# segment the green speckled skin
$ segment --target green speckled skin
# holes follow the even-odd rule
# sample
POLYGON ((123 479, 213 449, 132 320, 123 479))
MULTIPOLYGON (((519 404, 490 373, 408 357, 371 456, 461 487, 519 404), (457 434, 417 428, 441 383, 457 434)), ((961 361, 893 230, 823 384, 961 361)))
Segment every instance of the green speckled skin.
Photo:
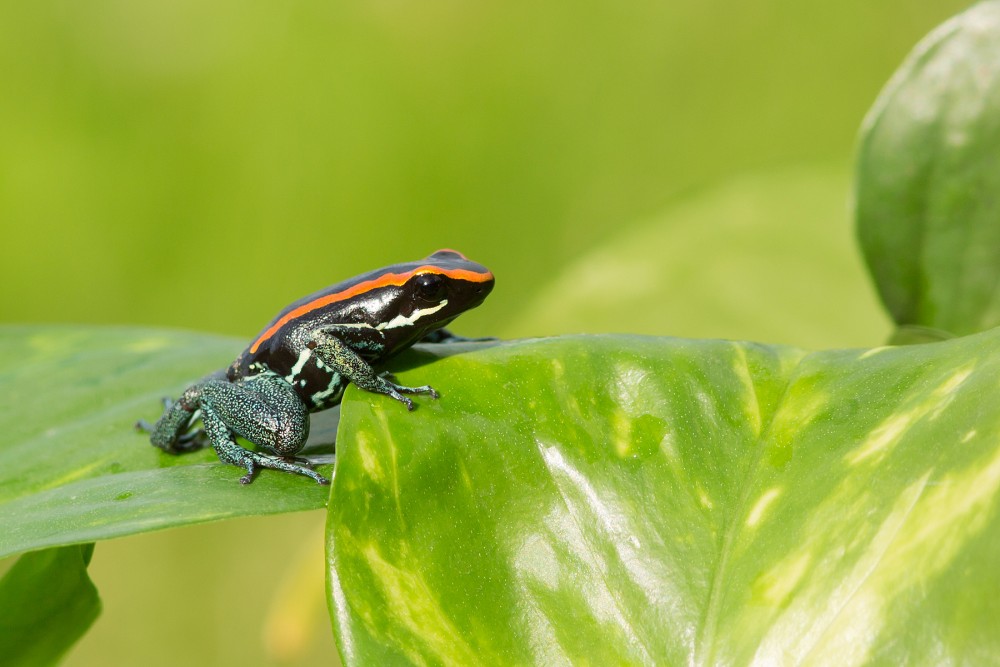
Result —
POLYGON ((330 481, 312 469, 308 461, 294 456, 303 449, 309 434, 309 414, 338 404, 349 381, 366 390, 387 395, 414 410, 413 401, 404 394, 438 395, 431 386, 407 387, 394 383, 376 367, 386 359, 416 342, 445 342, 456 338, 443 328, 459 314, 482 303, 495 283, 490 271, 453 250, 441 250, 420 261, 390 266, 337 284, 298 301, 281 312, 228 368, 211 374, 188 388, 177 401, 167 401, 163 415, 153 427, 140 421, 139 426, 151 432, 150 443, 168 453, 178 454, 211 445, 222 461, 247 470, 240 482, 248 485, 262 467, 308 476, 323 485, 330 481), (236 442, 234 436, 242 437, 270 453, 248 450, 236 442), (192 424, 200 415, 204 429, 191 431, 192 424))

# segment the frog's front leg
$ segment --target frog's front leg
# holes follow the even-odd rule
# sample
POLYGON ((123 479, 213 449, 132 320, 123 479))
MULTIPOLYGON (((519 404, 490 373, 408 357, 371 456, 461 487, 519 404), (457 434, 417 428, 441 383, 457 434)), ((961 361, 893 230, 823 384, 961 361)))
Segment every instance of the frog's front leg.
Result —
POLYGON ((233 383, 219 380, 207 382, 201 386, 199 402, 205 431, 213 447, 222 461, 245 468, 247 472, 239 481, 244 484, 252 482, 259 468, 270 468, 308 476, 321 484, 329 484, 329 480, 307 466, 295 462, 303 460, 294 457, 304 446, 309 432, 309 415, 306 407, 290 385, 284 379, 272 374, 262 374, 233 383), (241 436, 258 446, 274 452, 275 456, 245 449, 234 441, 233 434, 241 436))
MULTIPOLYGON (((430 386, 409 387, 397 384, 386 377, 389 373, 379 373, 341 338, 343 332, 335 326, 316 330, 307 345, 324 363, 360 388, 371 392, 384 394, 405 404, 408 410, 412 411, 415 407, 413 401, 402 394, 427 394, 434 398, 438 398, 438 393, 430 386)), ((357 329, 348 332, 352 336, 358 336, 357 329)))

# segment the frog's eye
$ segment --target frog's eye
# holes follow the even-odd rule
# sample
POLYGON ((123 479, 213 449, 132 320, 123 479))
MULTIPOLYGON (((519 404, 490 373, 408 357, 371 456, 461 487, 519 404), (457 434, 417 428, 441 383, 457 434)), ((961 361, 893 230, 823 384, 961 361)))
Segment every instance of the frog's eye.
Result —
POLYGON ((416 276, 415 281, 416 292, 419 297, 428 301, 437 302, 444 298, 446 291, 446 286, 444 278, 441 275, 432 273, 426 273, 416 276))

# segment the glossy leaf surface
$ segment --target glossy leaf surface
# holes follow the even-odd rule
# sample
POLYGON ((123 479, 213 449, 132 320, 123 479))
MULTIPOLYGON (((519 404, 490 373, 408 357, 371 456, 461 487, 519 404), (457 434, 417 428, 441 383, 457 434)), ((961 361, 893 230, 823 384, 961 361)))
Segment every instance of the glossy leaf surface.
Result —
POLYGON ((407 415, 394 402, 350 392, 345 400, 328 528, 330 604, 343 656, 347 664, 826 664, 974 662, 1000 654, 996 620, 1000 612, 1000 517, 997 510, 1000 487, 1000 330, 932 345, 814 353, 745 343, 628 337, 579 337, 517 342, 449 357, 401 377, 431 382, 443 395, 407 415))
POLYGON ((885 304, 899 326, 917 325, 961 335, 1000 325, 1000 179, 1000 1, 980 3, 935 30, 918 45, 885 88, 868 115, 861 135, 856 190, 858 231, 863 250, 885 304))
MULTIPOLYGON (((263 472, 250 487, 239 485, 240 469, 220 463, 211 449, 175 457, 158 451, 133 427, 138 418, 156 421, 161 411, 160 398, 178 395, 189 383, 230 362, 243 345, 232 339, 172 331, 117 328, 42 327, 0 327, 0 391, 8 398, 0 421, 5 437, 0 443, 0 557, 39 548, 98 540, 161 528, 232 517, 285 512, 323 507, 329 490, 303 478, 263 472)), ((319 427, 315 435, 332 443, 332 433, 319 427)))
POLYGON ((5 667, 37 667, 56 664, 64 653, 83 635, 100 613, 101 605, 96 589, 86 573, 93 550, 93 543, 45 550, 22 556, 0 580, 0 656, 5 667))

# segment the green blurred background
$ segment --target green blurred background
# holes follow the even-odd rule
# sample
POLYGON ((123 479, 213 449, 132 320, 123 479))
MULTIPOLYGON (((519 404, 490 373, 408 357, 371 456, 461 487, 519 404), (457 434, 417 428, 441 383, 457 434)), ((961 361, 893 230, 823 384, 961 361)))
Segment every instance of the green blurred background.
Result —
MULTIPOLYGON (((879 344, 890 332, 854 247, 848 207, 852 150, 862 117, 893 70, 921 36, 968 3, 951 1, 819 0, 494 2, 372 0, 368 2, 132 0, 40 1, 0 3, 0 321, 147 325, 191 328, 249 338, 288 301, 362 271, 452 246, 494 269, 499 282, 487 305, 458 321, 459 333, 531 337, 584 330, 754 339, 817 347, 879 344)), ((68 664, 320 664, 333 654, 321 596, 321 513, 197 527, 98 545, 92 570, 105 599, 105 615, 71 655, 68 664)))

